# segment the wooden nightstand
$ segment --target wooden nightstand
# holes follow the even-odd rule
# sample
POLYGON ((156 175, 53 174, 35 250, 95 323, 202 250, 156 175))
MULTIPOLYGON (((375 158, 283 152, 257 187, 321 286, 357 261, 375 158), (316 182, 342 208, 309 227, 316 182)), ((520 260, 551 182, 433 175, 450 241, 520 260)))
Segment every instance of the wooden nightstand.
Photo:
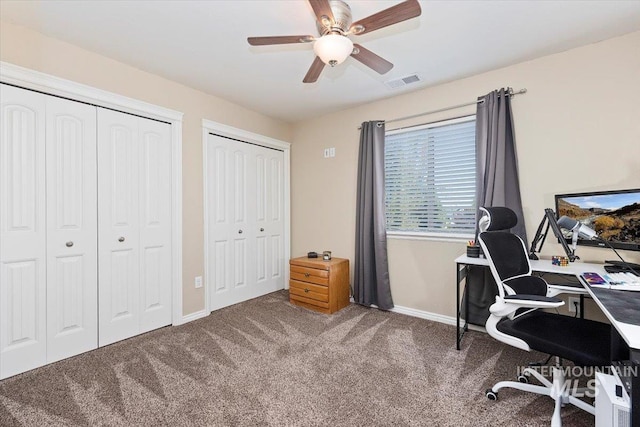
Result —
POLYGON ((331 314, 349 305, 349 259, 333 258, 327 262, 319 258, 299 257, 290 260, 290 303, 323 313, 331 314))

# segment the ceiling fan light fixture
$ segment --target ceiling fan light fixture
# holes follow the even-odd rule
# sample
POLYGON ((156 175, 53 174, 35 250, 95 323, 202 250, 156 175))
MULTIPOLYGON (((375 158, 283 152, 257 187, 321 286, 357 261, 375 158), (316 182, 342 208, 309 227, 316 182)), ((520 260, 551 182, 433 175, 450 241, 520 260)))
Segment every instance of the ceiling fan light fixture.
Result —
POLYGON ((348 56, 353 52, 353 42, 346 36, 335 34, 327 34, 316 40, 314 44, 314 53, 326 64, 332 66, 332 67, 345 61, 348 56))

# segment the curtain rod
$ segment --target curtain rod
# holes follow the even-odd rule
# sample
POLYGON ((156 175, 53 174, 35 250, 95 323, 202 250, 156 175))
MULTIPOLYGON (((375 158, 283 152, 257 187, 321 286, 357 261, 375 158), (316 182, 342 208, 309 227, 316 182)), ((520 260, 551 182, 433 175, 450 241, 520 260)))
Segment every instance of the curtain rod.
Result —
MULTIPOLYGON (((382 121, 386 124, 394 122, 401 121, 441 112, 473 105, 484 102, 484 99, 474 101, 442 108, 404 117, 396 118, 390 120, 386 120, 382 121)), ((511 88, 508 89, 508 94, 510 97, 521 94, 525 94, 527 91, 526 87, 516 92, 511 88)), ((358 130, 360 130, 362 126, 358 126, 358 130)))

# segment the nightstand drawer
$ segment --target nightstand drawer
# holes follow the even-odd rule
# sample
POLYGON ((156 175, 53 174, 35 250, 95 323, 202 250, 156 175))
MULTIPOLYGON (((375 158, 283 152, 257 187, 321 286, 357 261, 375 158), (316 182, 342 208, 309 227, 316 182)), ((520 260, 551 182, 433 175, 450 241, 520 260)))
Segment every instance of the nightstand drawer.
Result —
POLYGON ((328 286, 329 280, 329 271, 299 266, 293 266, 293 264, 290 268, 291 279, 300 281, 304 282, 308 282, 315 283, 321 285, 328 286))
POLYGON ((329 308, 329 303, 327 302, 319 301, 290 293, 290 301, 291 303, 300 305, 306 308, 318 311, 328 312, 329 308))
POLYGON ((309 283, 300 282, 295 280, 290 280, 290 294, 315 300, 325 302, 329 302, 328 288, 325 286, 314 285, 309 283))

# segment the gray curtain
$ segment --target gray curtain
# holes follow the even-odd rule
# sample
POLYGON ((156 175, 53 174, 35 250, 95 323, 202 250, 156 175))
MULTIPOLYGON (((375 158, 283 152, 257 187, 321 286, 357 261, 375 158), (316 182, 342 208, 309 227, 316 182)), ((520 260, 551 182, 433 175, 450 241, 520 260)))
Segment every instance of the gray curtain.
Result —
POLYGON ((356 217, 356 241, 354 271, 354 299, 356 303, 368 306, 375 305, 384 310, 388 310, 394 307, 390 289, 387 252, 385 210, 384 173, 384 147, 385 133, 384 122, 378 121, 363 122, 361 129, 358 168, 356 217))
POLYGON ((522 238, 528 248, 519 184, 517 158, 511 104, 511 99, 508 89, 503 88, 492 92, 479 99, 476 116, 476 151, 477 173, 476 199, 478 207, 487 206, 506 206, 513 210, 518 218, 518 224, 511 231, 522 238))
MULTIPOLYGON (((518 224, 511 231, 522 238, 528 248, 520 193, 514 131, 510 97, 508 89, 500 89, 478 98, 476 118, 476 196, 477 206, 505 206, 511 208, 518 216, 518 224)), ((467 321, 474 324, 483 325, 489 316, 489 308, 498 292, 496 284, 488 269, 484 268, 483 271, 476 270, 471 280, 467 281, 462 304, 469 298, 469 315, 467 321)), ((477 224, 479 213, 476 211, 476 238, 478 233, 477 224)))

